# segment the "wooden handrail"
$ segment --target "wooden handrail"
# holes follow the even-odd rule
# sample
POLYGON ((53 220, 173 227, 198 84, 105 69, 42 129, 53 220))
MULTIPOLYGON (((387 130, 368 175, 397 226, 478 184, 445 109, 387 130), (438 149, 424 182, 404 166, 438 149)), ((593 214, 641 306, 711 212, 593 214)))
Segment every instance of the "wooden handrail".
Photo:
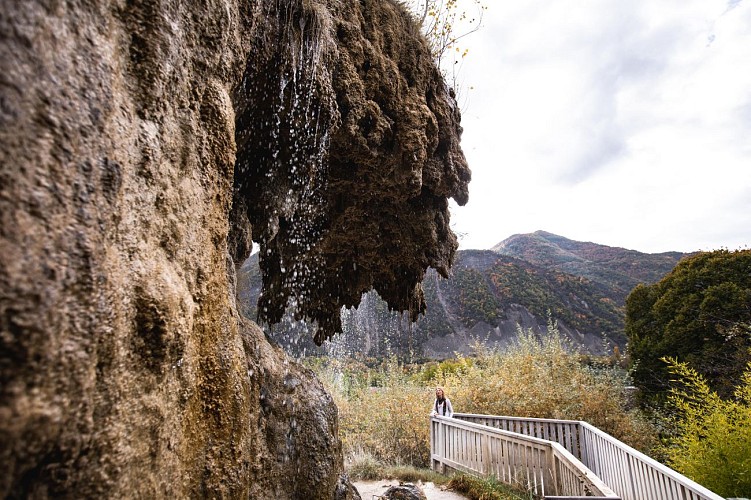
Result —
POLYGON ((581 421, 469 414, 455 413, 453 418, 484 425, 494 428, 511 430, 532 437, 545 439, 559 444, 575 457, 597 477, 603 481, 624 500, 670 500, 674 499, 687 500, 724 500, 720 496, 589 424, 581 421))
POLYGON ((446 467, 481 476, 493 476, 499 480, 517 486, 522 486, 538 496, 553 495, 597 495, 610 499, 619 499, 615 493, 560 444, 535 437, 448 417, 437 416, 431 418, 431 460, 433 469, 445 472, 446 467))
POLYGON ((609 484, 622 491, 621 495, 627 500, 655 499, 724 500, 724 498, 668 467, 647 456, 586 422, 580 422, 580 432, 583 445, 583 462, 609 484))

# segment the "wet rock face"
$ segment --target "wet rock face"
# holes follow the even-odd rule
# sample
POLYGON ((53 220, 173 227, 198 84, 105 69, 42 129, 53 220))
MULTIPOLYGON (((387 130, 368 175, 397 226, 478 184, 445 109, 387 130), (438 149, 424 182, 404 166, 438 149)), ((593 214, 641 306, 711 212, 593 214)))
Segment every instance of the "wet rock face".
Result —
POLYGON ((240 325, 247 361, 247 376, 257 384, 251 398, 251 425, 256 431, 251 434, 250 468, 247 475, 248 486, 246 498, 271 499, 333 499, 342 487, 352 486, 344 473, 341 443, 338 436, 338 416, 337 409, 332 399, 312 372, 289 359, 282 349, 269 344, 260 328, 254 322, 241 318, 240 325))
POLYGON ((457 148, 458 119, 425 55, 405 59, 414 30, 389 2, 302 3, 290 0, 164 2, 5 2, 0 24, 0 360, 0 496, 333 498, 343 461, 334 404, 314 376, 268 344, 261 329, 237 314, 234 292, 235 265, 247 254, 251 235, 264 244, 269 315, 291 296, 304 306, 301 311, 322 323, 324 336, 338 327, 332 313, 373 282, 395 306, 419 310, 421 297, 410 281, 428 264, 446 269, 456 243, 448 231, 445 196, 466 199, 466 167, 457 148), (378 91, 380 76, 369 77, 367 68, 387 68, 395 79, 378 91), (287 279, 294 270, 310 273, 299 285, 287 279), (361 31, 361 48, 348 42, 361 31), (385 98, 392 90, 403 97, 385 98))
POLYGON ((339 481, 338 481, 333 500, 363 500, 359 492, 354 486, 351 482, 347 474, 346 473, 341 476, 339 481))
POLYGON ((227 247, 235 156, 235 113, 230 91, 241 81, 257 4, 202 1, 177 4, 166 1, 69 4, 5 3, 0 24, 0 240, 0 497, 175 497, 332 498, 342 465, 335 406, 314 377, 267 343, 259 327, 241 322, 236 312, 232 282, 234 271, 227 247))
POLYGON ((249 254, 249 225, 253 239, 261 245, 260 263, 263 274, 263 290, 258 306, 260 318, 271 323, 279 322, 288 304, 293 306, 298 317, 318 322, 317 344, 341 330, 340 307, 358 305, 362 294, 374 287, 393 310, 408 311, 413 319, 426 308, 420 283, 428 266, 447 276, 458 242, 449 227, 448 197, 465 204, 470 173, 459 145, 459 113, 416 27, 402 7, 388 1, 336 2, 331 8, 313 3, 294 3, 270 11, 266 22, 274 28, 254 40, 242 87, 236 92, 238 153, 235 181, 234 252, 238 263, 249 254), (299 48, 291 52, 278 48, 289 46, 299 48))
POLYGON ((247 489, 253 394, 256 383, 248 378, 230 296, 224 244, 234 161, 233 112, 226 83, 237 77, 242 61, 215 53, 241 51, 240 40, 228 35, 239 30, 240 14, 214 2, 190 5, 196 17, 181 15, 169 3, 72 3, 5 2, 0 23, 0 70, 4 82, 0 99, 0 442, 0 496, 156 497, 174 493, 187 497, 208 490, 232 495, 247 489))

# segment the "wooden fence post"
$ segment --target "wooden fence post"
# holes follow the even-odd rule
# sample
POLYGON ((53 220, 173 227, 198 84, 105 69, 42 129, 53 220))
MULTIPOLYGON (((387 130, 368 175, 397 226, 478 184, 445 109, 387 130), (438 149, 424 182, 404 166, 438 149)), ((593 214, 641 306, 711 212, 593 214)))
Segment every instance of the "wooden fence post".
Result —
POLYGON ((483 472, 484 476, 489 476, 491 471, 492 463, 492 458, 490 452, 491 448, 490 443, 490 436, 481 434, 480 436, 482 445, 482 455, 481 460, 483 472))
POLYGON ((430 444, 431 466, 431 470, 436 471, 436 461, 434 457, 436 453, 435 441, 436 435, 435 437, 434 427, 435 425, 433 421, 432 416, 429 422, 430 428, 430 444))
MULTIPOLYGON (((445 459, 446 451, 445 434, 445 430, 443 422, 438 421, 438 442, 439 456, 445 459)), ((445 464, 443 460, 440 460, 439 471, 441 474, 445 474, 445 464)))
MULTIPOLYGON (((548 459, 547 461, 549 469, 549 482, 550 490, 553 494, 557 495, 561 494, 561 490, 558 479, 556 458, 551 445, 546 452, 548 455, 548 459)), ((548 492, 548 488, 545 488, 545 493, 547 497, 548 492)))

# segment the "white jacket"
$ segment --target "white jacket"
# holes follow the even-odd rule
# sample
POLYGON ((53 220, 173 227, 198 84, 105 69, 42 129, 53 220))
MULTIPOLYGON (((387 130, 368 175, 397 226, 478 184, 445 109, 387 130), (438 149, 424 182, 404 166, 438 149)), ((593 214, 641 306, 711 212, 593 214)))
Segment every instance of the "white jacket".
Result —
POLYGON ((431 412, 431 416, 439 415, 440 416, 453 417, 453 409, 450 401, 448 398, 444 398, 444 403, 439 403, 437 399, 434 402, 433 407, 431 412))

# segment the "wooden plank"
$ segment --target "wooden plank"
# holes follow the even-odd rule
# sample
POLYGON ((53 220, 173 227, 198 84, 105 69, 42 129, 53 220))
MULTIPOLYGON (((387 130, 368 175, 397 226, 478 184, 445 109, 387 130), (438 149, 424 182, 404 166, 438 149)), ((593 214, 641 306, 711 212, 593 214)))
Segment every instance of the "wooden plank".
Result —
POLYGON ((651 474, 652 470, 649 465, 643 462, 639 462, 641 471, 642 481, 641 486, 642 484, 643 498, 649 498, 650 495, 655 495, 655 493, 652 489, 652 483, 651 474))
POLYGON ((642 487, 643 481, 642 477, 641 464, 640 462, 634 460, 633 457, 629 457, 632 477, 631 489, 632 493, 626 500, 635 500, 643 497, 643 492, 642 487))
POLYGON ((617 479, 610 487, 617 493, 622 496, 622 492, 628 491, 628 484, 630 481, 630 477, 628 467, 628 455, 623 450, 616 446, 613 446, 613 467, 615 475, 617 479))
POLYGON ((542 457, 543 453, 538 448, 533 451, 534 455, 534 460, 533 462, 534 466, 535 486, 535 492, 538 494, 543 494, 544 490, 543 486, 544 482, 545 467, 542 461, 542 457))
POLYGON ((580 459, 585 466, 591 469, 590 464, 591 463, 590 456, 590 447, 589 436, 585 429, 580 436, 581 455, 580 459))
POLYGON ((519 448, 521 448, 521 464, 526 487, 528 488, 532 486, 531 476, 530 471, 530 451, 528 446, 523 445, 519 448))
POLYGON ((477 471, 475 471, 463 464, 459 462, 452 461, 448 459, 444 461, 446 465, 461 472, 464 472, 472 475, 477 476, 477 471))
POLYGON ((467 450, 468 445, 467 442, 467 430, 462 428, 459 432, 460 438, 460 452, 457 458, 458 458, 461 463, 463 463, 466 467, 467 463, 467 455, 468 457, 467 450))
POLYGON ((546 454, 546 464, 548 468, 549 480, 543 482, 547 487, 544 492, 544 494, 550 492, 557 494, 558 492, 558 475, 556 471, 557 467, 555 458, 551 447, 551 451, 546 454))
POLYGON ((496 469, 496 462, 495 458, 496 452, 495 447, 497 440, 497 438, 489 436, 485 436, 486 443, 484 451, 488 452, 487 453, 487 463, 486 476, 498 476, 496 469))
POLYGON ((500 462, 501 474, 497 477, 502 478, 503 482, 507 482, 508 464, 508 442, 504 440, 500 440, 500 453, 501 451, 500 462))
POLYGON ((604 497, 582 496, 543 496, 544 500, 622 500, 618 497, 604 497))
POLYGON ((602 443, 601 450, 600 461, 602 465, 601 472, 598 476, 599 477, 608 484, 612 484, 614 477, 613 463, 612 454, 613 450, 609 443, 602 443))
POLYGON ((462 429, 460 432, 461 440, 461 452, 459 458, 462 464, 467 465, 468 457, 468 433, 466 429, 462 429))
POLYGON ((480 447, 478 442, 480 435, 479 433, 470 433, 470 445, 469 449, 470 453, 470 460, 472 467, 476 470, 481 471, 478 455, 479 455, 480 447))
POLYGON ((577 422, 577 424, 569 424, 569 430, 571 437, 571 451, 573 455, 580 459, 582 454, 581 450, 580 439, 580 426, 577 422))
POLYGON ((493 473, 510 483, 525 478, 531 487, 548 491, 547 482, 581 489, 581 481, 588 480, 586 474, 580 479, 568 472, 564 473, 564 462, 553 461, 552 468, 544 457, 545 443, 556 443, 591 469, 588 474, 606 481, 626 500, 641 500, 651 498, 686 500, 720 500, 720 497, 584 422, 567 421, 548 419, 530 419, 518 417, 466 416, 466 420, 461 420, 463 414, 456 414, 458 425, 447 433, 434 435, 443 424, 431 429, 431 455, 436 464, 442 464, 441 454, 450 455, 467 467, 487 474, 493 473), (514 431, 529 437, 509 435, 514 431), (441 452, 440 436, 446 444, 441 452), (498 433, 489 434, 481 429, 498 433))

